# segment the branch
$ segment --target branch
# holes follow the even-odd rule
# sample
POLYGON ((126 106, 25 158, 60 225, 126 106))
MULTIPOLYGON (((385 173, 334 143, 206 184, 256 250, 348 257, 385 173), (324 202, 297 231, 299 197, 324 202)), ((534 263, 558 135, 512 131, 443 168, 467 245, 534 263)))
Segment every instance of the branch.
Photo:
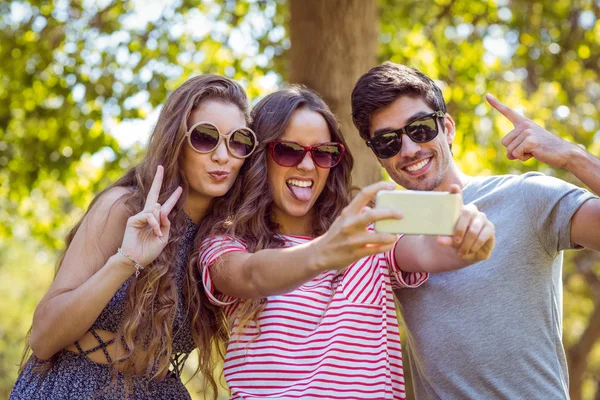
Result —
POLYGON ((431 19, 430 20, 427 26, 431 29, 436 25, 438 24, 440 20, 450 15, 451 11, 452 8, 454 4, 454 0, 451 0, 442 10, 437 16, 431 19))

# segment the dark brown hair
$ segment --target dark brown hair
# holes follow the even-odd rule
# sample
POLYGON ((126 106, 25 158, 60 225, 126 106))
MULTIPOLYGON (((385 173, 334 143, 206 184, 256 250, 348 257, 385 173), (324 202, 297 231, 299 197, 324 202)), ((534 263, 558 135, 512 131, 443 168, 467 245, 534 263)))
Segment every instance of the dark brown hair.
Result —
POLYGON ((441 110, 446 114, 447 108, 441 90, 431 79, 416 69, 390 62, 386 62, 371 69, 359 78, 353 90, 351 98, 352 115, 353 121, 363 139, 367 141, 370 137, 369 130, 373 114, 389 105, 402 96, 419 97, 430 107, 435 111, 441 110))
MULTIPOLYGON (((267 160, 269 143, 281 137, 285 132, 294 113, 301 108, 319 113, 326 121, 333 142, 342 142, 347 150, 344 155, 342 162, 331 170, 324 188, 314 205, 313 236, 321 235, 327 231, 335 219, 348 204, 350 199, 351 179, 351 172, 353 165, 353 157, 348 149, 335 117, 327 105, 317 94, 303 86, 294 85, 266 96, 253 109, 251 115, 251 127, 257 135, 260 144, 247 162, 247 170, 240 182, 246 190, 238 203, 229 203, 228 211, 232 217, 228 223, 216 229, 213 233, 223 233, 244 241, 250 251, 255 252, 262 249, 282 247, 285 243, 274 234, 279 233, 279 227, 271 218, 273 197, 267 178, 267 160)), ((238 327, 239 331, 243 331, 243 326, 251 319, 258 325, 257 316, 267 303, 259 300, 243 300, 233 319, 239 318, 241 322, 238 327)))
MULTIPOLYGON (((194 77, 185 82, 170 95, 161 111, 158 121, 151 136, 146 155, 140 163, 131 169, 121 178, 96 196, 84 216, 69 233, 66 239, 66 248, 70 245, 81 224, 100 197, 113 188, 124 187, 131 191, 119 200, 132 216, 142 210, 158 165, 164 166, 164 177, 159 202, 163 203, 178 186, 183 187, 183 194, 170 215, 171 231, 168 244, 158 257, 137 279, 133 280, 128 290, 123 322, 117 332, 117 342, 125 343, 126 353, 114 360, 110 367, 114 374, 117 369, 124 374, 127 393, 132 378, 139 375, 139 369, 142 365, 143 374, 151 374, 153 378, 163 375, 169 368, 169 360, 172 353, 172 324, 178 305, 178 296, 173 274, 173 266, 178 255, 178 245, 185 232, 188 218, 183 209, 189 190, 187 179, 180 165, 182 146, 186 145, 184 139, 190 114, 204 101, 212 100, 235 105, 242 111, 249 123, 247 95, 239 84, 227 78, 215 75, 206 74, 194 77), (144 351, 135 351, 143 346, 144 351)), ((218 386, 213 376, 214 362, 213 352, 215 348, 222 356, 227 338, 227 331, 222 311, 211 306, 204 293, 196 264, 189 262, 183 289, 185 307, 191 310, 193 339, 199 350, 199 365, 195 373, 201 372, 217 398, 218 386)), ((198 230, 196 237, 205 237, 217 217, 212 214, 215 209, 214 201, 198 230)), ((27 347, 22 360, 22 369, 29 354, 27 347)), ((41 370, 48 370, 53 363, 43 363, 41 370)), ((65 249, 57 263, 57 272, 64 257, 65 249)), ((232 188, 224 197, 231 198, 232 188)))

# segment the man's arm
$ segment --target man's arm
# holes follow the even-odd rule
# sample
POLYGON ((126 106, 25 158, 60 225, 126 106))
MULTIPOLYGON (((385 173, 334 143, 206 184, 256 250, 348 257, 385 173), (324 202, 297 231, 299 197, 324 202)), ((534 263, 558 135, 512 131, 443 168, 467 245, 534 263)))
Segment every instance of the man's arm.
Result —
MULTIPOLYGON (((513 123, 514 129, 502 139, 502 143, 507 149, 507 157, 512 160, 518 159, 524 162, 532 157, 553 167, 565 168, 574 175, 594 193, 600 196, 600 160, 587 152, 578 145, 568 142, 546 130, 502 103, 489 94, 486 98, 490 104, 513 123)), ((590 199, 583 203, 571 219, 571 242, 600 252, 600 199, 590 199)))
POLYGON ((587 152, 578 146, 575 146, 570 143, 564 142, 572 147, 574 147, 568 157, 568 164, 564 167, 573 174, 593 192, 600 197, 600 160, 587 152))
POLYGON ((406 272, 416 272, 439 273, 460 269, 489 258, 496 242, 493 233, 491 236, 476 253, 472 253, 461 256, 457 247, 441 244, 438 238, 431 236, 419 236, 407 235, 400 239, 395 248, 394 256, 399 269, 406 272))
MULTIPOLYGON (((574 215, 571 220, 571 241, 581 246, 595 250, 600 251, 600 199, 590 199, 581 206, 574 215)), ((582 149, 578 147, 573 151, 565 168, 578 178, 582 182, 592 190, 595 194, 600 195, 600 160, 594 157, 582 149)))

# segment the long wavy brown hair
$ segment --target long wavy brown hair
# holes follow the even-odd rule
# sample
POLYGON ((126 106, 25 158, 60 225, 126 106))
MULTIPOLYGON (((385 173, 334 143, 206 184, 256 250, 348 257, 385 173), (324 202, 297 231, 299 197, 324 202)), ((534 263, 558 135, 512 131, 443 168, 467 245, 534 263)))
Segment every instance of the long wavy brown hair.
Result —
MULTIPOLYGON (((213 100, 237 106, 249 121, 247 96, 239 84, 224 77, 207 74, 189 79, 170 95, 163 107, 153 133, 144 159, 121 178, 96 196, 83 217, 70 232, 66 239, 66 249, 70 245, 81 224, 100 197, 113 188, 122 187, 130 189, 130 193, 123 196, 120 200, 132 216, 142 211, 158 165, 164 166, 164 177, 159 202, 163 203, 179 185, 183 188, 182 196, 170 214, 171 230, 168 244, 154 262, 129 286, 123 322, 116 334, 116 341, 125 344, 125 353, 114 359, 110 367, 115 377, 117 369, 122 372, 125 379, 125 392, 129 390, 133 377, 143 375, 155 379, 163 376, 169 370, 169 360, 172 354, 172 326, 178 306, 186 307, 192 316, 192 333, 194 341, 199 350, 199 363, 195 374, 201 373, 217 398, 218 385, 213 375, 216 362, 214 351, 223 358, 225 344, 228 338, 227 327, 221 310, 210 305, 202 288, 200 276, 195 263, 189 262, 183 290, 185 304, 179 305, 172 267, 178 255, 178 245, 186 230, 188 219, 183 209, 189 190, 188 182, 180 165, 182 146, 187 145, 184 140, 189 116, 204 101, 213 100)), ((221 216, 219 203, 226 202, 241 190, 237 182, 225 196, 214 201, 200 225, 194 241, 204 238, 221 216)), ((28 344, 22 357, 21 370, 27 362, 36 361, 35 357, 29 357, 30 349, 28 344)), ((49 363, 36 363, 36 371, 47 371, 52 367, 53 358, 49 363)), ((57 272, 64 258, 65 249, 57 262, 57 272)), ((239 172, 244 173, 245 165, 239 172)))
MULTIPOLYGON (((275 234, 279 234, 279 226, 272 218, 273 196, 267 178, 267 160, 269 143, 278 139, 284 134, 294 113, 301 108, 319 113, 325 120, 329 129, 332 141, 343 143, 347 150, 341 162, 331 170, 322 193, 314 204, 313 237, 325 234, 335 219, 348 204, 350 200, 351 184, 351 172, 353 165, 353 157, 348 149, 336 118, 327 105, 316 93, 301 85, 293 85, 269 95, 262 99, 251 111, 251 127, 257 135, 259 142, 258 147, 246 163, 247 169, 239 181, 245 190, 239 201, 232 201, 225 204, 225 215, 231 215, 230 219, 214 228, 210 234, 225 234, 241 240, 248 246, 249 251, 254 252, 262 249, 283 247, 284 241, 275 234)), ((267 303, 263 300, 243 300, 230 322, 239 321, 237 333, 242 333, 245 324, 252 320, 260 333, 257 317, 267 303)))

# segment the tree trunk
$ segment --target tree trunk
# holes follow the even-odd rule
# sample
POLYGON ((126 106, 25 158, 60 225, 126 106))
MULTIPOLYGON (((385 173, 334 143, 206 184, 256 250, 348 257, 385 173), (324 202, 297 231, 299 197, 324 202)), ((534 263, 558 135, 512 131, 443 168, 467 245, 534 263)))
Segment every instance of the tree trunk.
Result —
POLYGON ((354 185, 363 186, 381 180, 382 174, 375 157, 360 137, 352 122, 350 100, 352 89, 358 78, 376 64, 377 34, 377 6, 375 0, 290 0, 291 14, 290 29, 291 47, 289 54, 290 65, 289 82, 303 84, 319 93, 328 104, 339 119, 344 136, 355 159, 355 165, 352 175, 354 185))
MULTIPOLYGON (((585 279, 589 285, 592 293, 591 296, 594 301, 594 309, 589 319, 588 325, 577 342, 566 350, 569 374, 569 386, 570 398, 573 400, 581 400, 582 396, 583 382, 587 371, 588 373, 588 358, 591 353, 594 346, 600 338, 600 278, 594 271, 594 266, 600 259, 597 253, 590 250, 583 250, 572 260, 576 264, 577 270, 585 279)), ((600 388, 597 388, 597 397, 600 392, 600 388)))
POLYGON ((573 400, 578 400, 582 399, 582 387, 584 375, 588 366, 588 357, 600 334, 600 305, 597 301, 588 326, 584 332, 579 342, 568 351, 568 359, 570 391, 570 398, 573 400))

